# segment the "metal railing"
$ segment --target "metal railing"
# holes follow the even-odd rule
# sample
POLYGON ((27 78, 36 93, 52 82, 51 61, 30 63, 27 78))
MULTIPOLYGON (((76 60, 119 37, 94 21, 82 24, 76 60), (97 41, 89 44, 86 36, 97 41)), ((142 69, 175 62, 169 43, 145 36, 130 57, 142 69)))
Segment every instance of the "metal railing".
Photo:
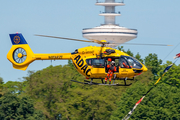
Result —
POLYGON ((121 14, 120 10, 119 12, 101 12, 100 10, 100 13, 110 13, 121 14))
MULTIPOLYGON (((124 3, 124 0, 121 0, 121 2, 113 2, 116 3, 124 3)), ((106 3, 104 2, 100 2, 97 0, 96 1, 96 3, 106 3)))

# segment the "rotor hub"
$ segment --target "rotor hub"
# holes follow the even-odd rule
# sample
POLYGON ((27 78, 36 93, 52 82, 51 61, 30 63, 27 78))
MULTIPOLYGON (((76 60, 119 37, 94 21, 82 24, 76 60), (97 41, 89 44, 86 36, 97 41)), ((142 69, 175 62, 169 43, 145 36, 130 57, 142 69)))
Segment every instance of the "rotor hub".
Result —
POLYGON ((108 41, 104 40, 101 40, 102 43, 106 43, 108 41))
POLYGON ((23 57, 22 53, 18 53, 18 58, 22 58, 23 57))

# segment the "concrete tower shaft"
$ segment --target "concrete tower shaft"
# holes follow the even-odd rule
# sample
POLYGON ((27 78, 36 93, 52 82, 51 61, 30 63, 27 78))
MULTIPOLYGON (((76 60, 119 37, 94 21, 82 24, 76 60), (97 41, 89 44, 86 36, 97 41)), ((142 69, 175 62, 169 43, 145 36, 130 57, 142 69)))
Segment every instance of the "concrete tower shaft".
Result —
POLYGON ((115 0, 105 0, 105 2, 104 3, 100 3, 97 1, 96 5, 97 5, 105 6, 105 12, 98 14, 105 17, 104 22, 104 24, 110 24, 114 25, 115 23, 115 16, 120 16, 120 12, 116 13, 115 11, 115 7, 117 6, 121 6, 126 5, 122 2, 115 2, 115 0))

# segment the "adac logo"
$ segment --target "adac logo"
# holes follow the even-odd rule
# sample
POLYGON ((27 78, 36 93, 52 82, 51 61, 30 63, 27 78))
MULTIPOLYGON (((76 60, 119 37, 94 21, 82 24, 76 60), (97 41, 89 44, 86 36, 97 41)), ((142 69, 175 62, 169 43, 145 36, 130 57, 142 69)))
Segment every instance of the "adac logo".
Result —
POLYGON ((19 36, 15 36, 13 40, 17 45, 20 41, 20 37, 19 36))

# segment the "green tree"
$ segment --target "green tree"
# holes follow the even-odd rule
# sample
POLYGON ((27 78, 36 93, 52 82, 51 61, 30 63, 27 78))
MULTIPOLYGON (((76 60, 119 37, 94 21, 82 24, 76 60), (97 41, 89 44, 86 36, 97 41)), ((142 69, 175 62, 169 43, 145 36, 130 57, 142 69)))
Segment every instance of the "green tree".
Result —
POLYGON ((139 55, 139 51, 135 56, 136 60, 137 58, 142 64, 143 62, 143 58, 142 60, 140 53, 139 55))
POLYGON ((118 50, 122 51, 133 57, 133 54, 130 50, 129 48, 126 52, 123 48, 123 46, 118 46, 118 50))
POLYGON ((123 46, 118 46, 118 48, 117 49, 121 51, 125 52, 125 49, 124 51, 123 46))
POLYGON ((24 92, 26 86, 26 82, 12 81, 8 81, 7 83, 3 84, 3 91, 5 92, 9 92, 15 94, 22 94, 20 93, 24 92))
POLYGON ((126 52, 127 54, 133 57, 133 54, 130 50, 129 48, 126 52))
POLYGON ((72 78, 76 80, 80 81, 84 80, 84 76, 80 75, 76 70, 73 66, 73 68, 69 65, 70 63, 68 65, 60 66, 62 65, 56 66, 50 66, 47 68, 36 72, 31 74, 27 77, 24 79, 26 80, 28 85, 26 90, 26 94, 30 96, 32 99, 36 100, 35 107, 38 109, 42 110, 48 119, 54 120, 58 119, 65 120, 70 119, 75 120, 88 119, 86 120, 97 119, 101 119, 108 120, 113 110, 116 108, 115 103, 116 100, 119 100, 120 96, 122 93, 127 88, 121 87, 98 86, 97 86, 74 83, 70 81, 72 78))
MULTIPOLYGON (((149 119, 147 120, 156 119, 171 119, 178 120, 180 117, 179 112, 180 112, 179 108, 180 106, 179 101, 180 103, 180 98, 178 97, 180 94, 180 90, 177 85, 179 82, 178 76, 180 71, 175 71, 180 69, 180 66, 178 66, 174 65, 165 75, 157 85, 157 86, 153 88, 150 92, 143 100, 135 110, 131 116, 130 119, 136 120, 143 119, 149 119), (176 82, 172 81, 176 79, 176 82)), ((149 68, 149 71, 146 72, 141 75, 136 77, 135 80, 139 82, 137 82, 127 89, 125 93, 121 96, 121 100, 117 102, 118 109, 114 110, 113 113, 110 119, 113 120, 120 120, 125 117, 128 113, 134 106, 137 101, 153 86, 156 81, 153 80, 152 68, 149 68)), ((173 62, 167 62, 167 63, 161 66, 161 69, 158 74, 163 74, 163 70, 169 65, 173 62)))
POLYGON ((29 71, 29 77, 24 78, 27 82, 28 86, 26 90, 26 92, 31 98, 36 99, 36 108, 41 109, 46 116, 48 118, 52 120, 55 119, 60 119, 62 115, 61 114, 63 113, 59 113, 56 105, 54 104, 60 102, 61 102, 69 98, 64 98, 68 92, 68 88, 71 87, 76 87, 76 85, 74 86, 70 80, 73 78, 77 80, 84 79, 76 70, 68 65, 63 66, 61 65, 53 67, 54 66, 51 66, 47 67, 47 68, 40 71, 34 72, 29 71))
POLYGON ((0 98, 3 94, 3 83, 4 83, 2 78, 0 76, 0 98))
POLYGON ((149 55, 145 57, 144 61, 146 66, 148 66, 152 68, 151 70, 154 75, 157 75, 158 71, 161 70, 160 64, 162 64, 162 60, 160 58, 159 60, 157 54, 153 53, 155 54, 150 53, 149 55))
MULTIPOLYGON (((176 87, 171 86, 164 83, 161 83, 161 84, 155 87, 143 100, 137 107, 131 116, 130 119, 135 120, 143 119, 147 120, 158 119, 158 120, 163 119, 169 119, 178 120, 180 117, 180 113, 179 115, 180 109, 179 111, 180 103, 180 99, 179 97, 180 93, 180 89, 179 89, 176 87)), ((122 100, 117 103, 118 108, 114 111, 111 117, 111 120, 120 120, 125 117, 128 113, 134 106, 137 101, 143 96, 151 86, 140 83, 138 83, 136 84, 127 90, 127 92, 122 95, 121 99, 122 100)))
MULTIPOLYGON (((174 64, 168 71, 162 79, 162 81, 172 86, 176 86, 176 87, 180 88, 180 65, 178 65, 174 64)), ((159 75, 162 75, 165 68, 173 63, 169 61, 167 61, 166 64, 161 65, 162 69, 159 71, 159 75)))
POLYGON ((68 67, 69 65, 71 69, 74 69, 74 64, 73 66, 72 60, 68 60, 68 67))
POLYGON ((44 120, 45 118, 43 114, 42 113, 42 112, 35 110, 34 105, 33 107, 33 102, 30 98, 26 97, 24 97, 21 99, 16 96, 16 95, 9 93, 5 93, 1 99, 0 100, 0 119, 3 120, 26 120, 24 119, 29 120, 33 120, 37 119, 40 120, 44 120))

